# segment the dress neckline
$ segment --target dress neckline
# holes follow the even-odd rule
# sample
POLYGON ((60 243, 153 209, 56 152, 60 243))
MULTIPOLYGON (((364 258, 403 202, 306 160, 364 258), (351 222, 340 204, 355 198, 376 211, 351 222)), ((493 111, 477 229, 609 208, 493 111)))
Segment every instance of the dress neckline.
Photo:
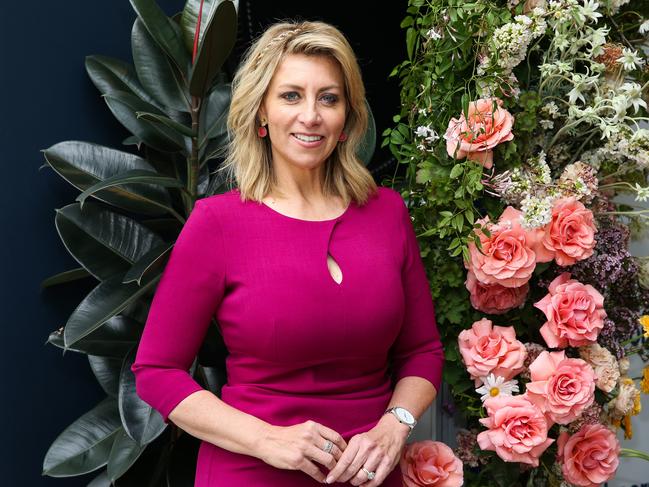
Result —
POLYGON ((322 223, 328 223, 340 220, 342 218, 349 213, 354 202, 352 200, 342 214, 336 217, 330 219, 320 220, 311 220, 303 219, 286 215, 272 208, 265 203, 264 202, 260 202, 261 205, 266 208, 272 213, 282 218, 295 221, 313 224, 322 223))

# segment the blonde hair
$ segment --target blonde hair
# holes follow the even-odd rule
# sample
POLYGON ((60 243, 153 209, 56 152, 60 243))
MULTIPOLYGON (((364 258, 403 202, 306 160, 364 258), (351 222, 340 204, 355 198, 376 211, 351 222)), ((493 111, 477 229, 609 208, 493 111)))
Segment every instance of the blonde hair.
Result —
POLYGON ((345 128, 348 140, 338 144, 326 162, 323 195, 341 197, 347 206, 351 200, 363 205, 377 188, 372 176, 356 155, 368 124, 368 112, 365 103, 365 91, 359 66, 353 51, 345 37, 337 28, 322 22, 281 22, 270 26, 246 52, 232 83, 232 98, 227 122, 230 139, 225 160, 218 171, 226 171, 228 180, 236 183, 243 199, 251 199, 259 202, 277 186, 273 170, 269 138, 260 138, 257 133, 259 110, 276 69, 287 54, 299 54, 328 56, 336 61, 341 68, 344 80, 347 106, 345 128))

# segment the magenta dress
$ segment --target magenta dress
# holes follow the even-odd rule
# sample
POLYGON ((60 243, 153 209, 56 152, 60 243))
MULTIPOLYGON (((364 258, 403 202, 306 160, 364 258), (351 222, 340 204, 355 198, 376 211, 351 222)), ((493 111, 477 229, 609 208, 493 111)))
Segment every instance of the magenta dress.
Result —
MULTIPOLYGON (((199 200, 177 240, 156 291, 133 367, 138 395, 163 415, 164 421, 181 400, 202 388, 188 373, 214 315, 229 352, 226 362, 228 383, 223 386, 221 400, 273 425, 288 426, 311 419, 338 431, 346 440, 377 425, 392 395, 391 372, 396 380, 410 375, 425 378, 440 390, 443 353, 434 313, 434 305, 409 214, 399 192, 380 186, 377 194, 362 206, 353 202, 340 217, 317 222, 285 216, 266 205, 252 201, 242 202, 238 189, 199 200), (327 252, 337 261, 343 276, 340 284, 333 280, 327 266, 327 252)), ((234 453, 203 441, 199 451, 195 487, 267 486, 274 487, 310 487, 322 485, 303 472, 278 469, 250 455, 234 453)), ((398 465, 381 485, 388 487, 402 487, 398 465)))

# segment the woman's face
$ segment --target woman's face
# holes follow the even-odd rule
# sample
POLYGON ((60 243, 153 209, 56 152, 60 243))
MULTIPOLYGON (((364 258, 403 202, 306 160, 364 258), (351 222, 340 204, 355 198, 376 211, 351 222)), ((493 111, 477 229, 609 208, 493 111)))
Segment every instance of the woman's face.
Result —
POLYGON ((274 163, 287 164, 306 169, 315 168, 324 162, 334 150, 345 124, 346 112, 346 105, 343 74, 337 62, 328 56, 295 54, 289 54, 280 63, 272 79, 260 108, 260 118, 266 118, 274 163))

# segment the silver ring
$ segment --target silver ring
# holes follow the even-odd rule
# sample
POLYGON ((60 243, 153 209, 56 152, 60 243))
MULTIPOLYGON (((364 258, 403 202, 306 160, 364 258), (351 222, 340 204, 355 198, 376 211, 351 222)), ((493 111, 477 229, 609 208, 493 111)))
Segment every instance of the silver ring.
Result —
POLYGON ((375 478, 376 473, 372 471, 370 471, 364 467, 361 468, 361 469, 367 476, 368 480, 371 480, 375 478))
POLYGON ((333 448, 333 443, 329 440, 328 439, 324 446, 322 449, 327 453, 331 453, 331 452, 333 448))

